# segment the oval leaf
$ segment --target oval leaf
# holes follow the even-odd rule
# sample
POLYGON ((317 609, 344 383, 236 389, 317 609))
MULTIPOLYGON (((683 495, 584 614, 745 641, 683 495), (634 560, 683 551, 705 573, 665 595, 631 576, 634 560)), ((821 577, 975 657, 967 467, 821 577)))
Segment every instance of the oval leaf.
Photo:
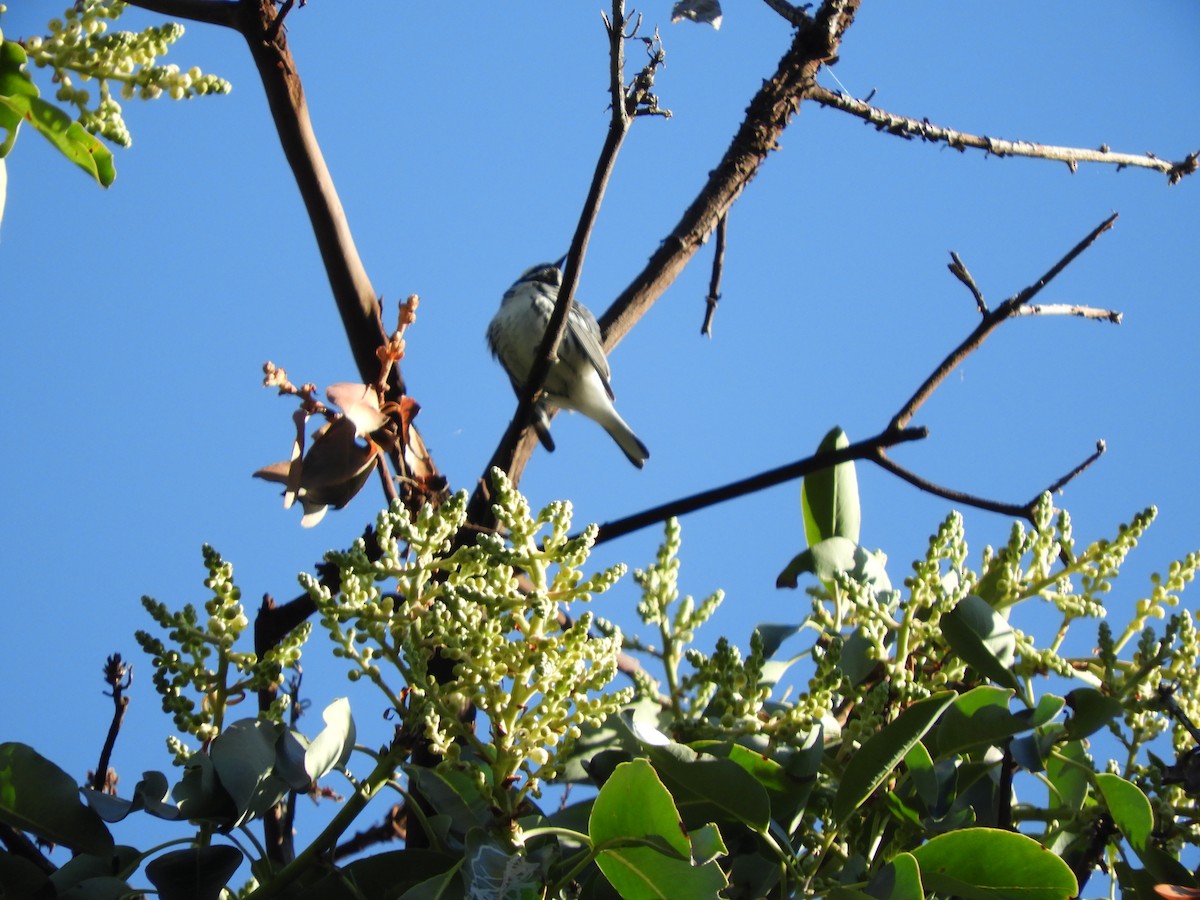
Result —
POLYGON ((1068 865, 1059 857, 1028 836, 1000 829, 968 828, 937 836, 911 852, 919 864, 925 889, 973 900, 997 900, 1018 896, 1025 900, 1067 900, 1078 893, 1077 882, 1068 865))
POLYGON ((1136 852, 1140 853, 1145 849, 1147 840, 1153 828, 1153 813, 1151 803, 1137 786, 1115 774, 1103 773, 1096 775, 1096 782, 1114 823, 1136 852))
MULTIPOLYGON (((810 546, 832 537, 844 537, 857 544, 860 536, 861 512, 855 466, 853 462, 846 462, 814 473, 802 479, 801 500, 806 539, 810 546)), ((849 440, 841 428, 834 428, 824 438, 818 448, 818 453, 825 453, 848 447, 849 440)))
POLYGON ((834 822, 840 826, 891 774, 917 742, 922 738, 954 700, 957 695, 951 691, 945 691, 913 704, 899 715, 897 719, 868 740, 850 760, 846 767, 833 802, 832 813, 834 822))
MULTIPOLYGON (((727 882, 718 865, 711 860, 699 866, 693 865, 691 843, 683 828, 670 794, 646 760, 636 759, 618 767, 596 796, 589 820, 589 834, 598 850, 597 865, 610 883, 626 899, 692 897, 698 900, 716 899, 727 882)), ((708 856, 714 848, 707 841, 703 855, 708 856)))
POLYGON ((79 851, 105 857, 113 849, 113 840, 102 820, 94 811, 81 803, 77 785, 65 771, 23 743, 10 742, 0 744, 0 821, 20 830, 29 832, 45 840, 79 851))

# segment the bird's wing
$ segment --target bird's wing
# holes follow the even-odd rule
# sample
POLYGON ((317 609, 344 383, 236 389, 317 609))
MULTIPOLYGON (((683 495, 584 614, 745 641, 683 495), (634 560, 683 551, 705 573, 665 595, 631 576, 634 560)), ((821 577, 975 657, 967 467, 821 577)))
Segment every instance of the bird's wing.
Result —
POLYGON ((601 332, 597 321, 589 309, 574 301, 569 315, 570 323, 573 327, 569 331, 569 336, 574 336, 580 353, 599 373, 610 399, 613 395, 609 381, 611 374, 609 364, 601 343, 601 332))

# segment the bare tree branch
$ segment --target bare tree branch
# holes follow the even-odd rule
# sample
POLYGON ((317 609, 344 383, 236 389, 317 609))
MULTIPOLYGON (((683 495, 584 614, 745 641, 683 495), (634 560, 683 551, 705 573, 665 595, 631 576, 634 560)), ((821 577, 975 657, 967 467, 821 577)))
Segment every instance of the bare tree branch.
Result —
POLYGON ((815 79, 820 68, 836 58, 843 34, 851 25, 861 0, 827 0, 813 19, 804 19, 776 70, 751 101, 745 117, 724 156, 710 174, 705 185, 670 234, 660 244, 644 268, 598 320, 605 335, 605 350, 611 350, 632 328, 683 269, 778 144, 778 140, 803 99, 817 87, 815 79))
POLYGON ((468 506, 467 519, 485 531, 494 525, 491 509, 488 474, 494 467, 505 471, 514 484, 518 483, 534 446, 534 438, 529 424, 535 401, 557 356, 557 348, 567 328, 568 315, 591 234, 620 148, 639 109, 650 95, 654 69, 662 63, 661 48, 627 89, 624 82, 624 43, 634 33, 628 33, 623 0, 613 0, 611 17, 604 16, 609 40, 611 115, 610 124, 569 250, 555 307, 511 421, 476 486, 468 506))
POLYGON ((908 139, 917 138, 927 142, 944 143, 957 150, 980 149, 997 156, 1021 156, 1065 162, 1074 172, 1080 163, 1097 163, 1115 165, 1119 168, 1130 167, 1148 168, 1167 175, 1172 185, 1198 170, 1200 153, 1192 153, 1179 163, 1161 159, 1151 153, 1140 154, 1114 153, 1105 145, 1096 150, 1081 148, 1046 145, 1025 141, 1010 141, 965 133, 931 123, 926 119, 919 120, 891 113, 837 91, 815 85, 808 97, 822 105, 849 113, 885 132, 908 139))
POLYGON ((702 323, 701 334, 712 338, 712 323, 720 297, 720 285, 723 272, 727 233, 728 214, 727 213, 718 220, 713 263, 709 292, 706 298, 706 309, 704 318, 702 323))
POLYGON ((897 444, 926 438, 928 432, 923 428, 888 429, 873 437, 834 451, 819 453, 753 476, 658 506, 599 526, 596 543, 608 541, 648 526, 732 499, 750 494, 854 459, 874 459, 883 448, 897 444))
POLYGON ((891 427, 896 428, 906 427, 916 412, 938 386, 962 361, 979 347, 989 334, 1007 319, 1018 314, 1019 309, 1030 301, 1037 293, 1099 237, 1103 233, 1111 228, 1117 217, 1114 213, 1074 247, 1035 283, 1007 300, 994 310, 985 314, 982 321, 962 343, 952 351, 904 405, 892 420, 891 427))

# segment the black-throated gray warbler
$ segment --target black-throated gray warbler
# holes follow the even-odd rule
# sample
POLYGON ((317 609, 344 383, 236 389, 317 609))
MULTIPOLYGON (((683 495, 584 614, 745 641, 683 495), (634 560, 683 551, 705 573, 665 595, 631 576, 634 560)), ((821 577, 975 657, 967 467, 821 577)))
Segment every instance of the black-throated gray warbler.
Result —
MULTIPOLYGON (((614 409, 609 365, 602 346, 600 329, 594 315, 579 302, 573 302, 568 317, 567 327, 544 385, 542 396, 535 408, 532 424, 546 450, 554 451, 545 404, 580 412, 602 426, 617 443, 631 462, 640 469, 649 455, 648 450, 614 409)), ((515 391, 519 394, 527 378, 554 307, 562 281, 560 264, 543 263, 527 269, 507 291, 487 330, 487 341, 492 352, 506 370, 515 391)))

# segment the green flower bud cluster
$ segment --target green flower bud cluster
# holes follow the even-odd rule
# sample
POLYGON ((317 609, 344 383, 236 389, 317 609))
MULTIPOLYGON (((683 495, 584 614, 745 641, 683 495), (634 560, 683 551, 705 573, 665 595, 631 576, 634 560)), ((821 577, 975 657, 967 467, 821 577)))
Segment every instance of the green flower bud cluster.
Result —
POLYGON ((526 795, 538 796, 541 782, 558 774, 557 763, 587 728, 596 727, 632 698, 632 690, 610 690, 622 644, 619 629, 600 637, 592 635, 593 616, 585 612, 574 621, 560 620, 559 609, 608 590, 625 573, 622 565, 586 577, 582 571, 595 538, 594 527, 570 539, 571 507, 565 503, 552 503, 536 515, 501 472, 494 471, 495 515, 509 536, 481 535, 473 546, 454 546, 466 521, 467 495, 461 492, 435 508, 427 505, 413 520, 400 503, 378 516, 374 549, 361 540, 347 552, 327 555, 340 574, 340 591, 335 595, 308 576, 302 577, 339 655, 352 663, 351 678, 367 678, 380 687, 412 733, 422 735, 444 758, 443 766, 464 765, 504 817, 513 817, 526 795), (487 716, 487 729, 477 729, 460 714, 471 706, 487 716), (434 676, 434 669, 448 659, 453 667, 449 678, 434 676), (390 683, 398 672, 402 685, 390 683))
POLYGON ((119 0, 79 0, 59 18, 48 22, 48 35, 27 37, 22 43, 32 64, 51 70, 51 79, 58 87, 55 98, 76 108, 79 120, 87 130, 127 148, 132 140, 123 118, 121 104, 113 95, 113 84, 122 99, 155 99, 165 94, 175 99, 230 92, 230 83, 193 67, 184 72, 177 66, 156 63, 184 33, 183 26, 172 22, 138 32, 108 32, 109 24, 123 13, 127 5, 119 0), (82 83, 96 80, 97 98, 87 88, 76 86, 76 78, 82 83))
MULTIPOLYGON (((233 578, 233 569, 211 546, 204 545, 203 554, 208 576, 204 583, 213 595, 204 604, 205 621, 193 604, 186 604, 179 612, 171 612, 165 605, 147 596, 142 599, 143 606, 159 626, 167 631, 166 641, 140 629, 135 636, 142 649, 151 656, 154 669, 153 682, 162 699, 162 708, 173 716, 177 728, 204 743, 211 741, 222 729, 227 708, 241 701, 249 693, 280 686, 283 668, 295 668, 311 626, 302 624, 260 660, 254 653, 235 650, 236 644, 249 623, 233 578)), ((285 694, 272 706, 271 715, 281 722, 287 702, 285 694)))

